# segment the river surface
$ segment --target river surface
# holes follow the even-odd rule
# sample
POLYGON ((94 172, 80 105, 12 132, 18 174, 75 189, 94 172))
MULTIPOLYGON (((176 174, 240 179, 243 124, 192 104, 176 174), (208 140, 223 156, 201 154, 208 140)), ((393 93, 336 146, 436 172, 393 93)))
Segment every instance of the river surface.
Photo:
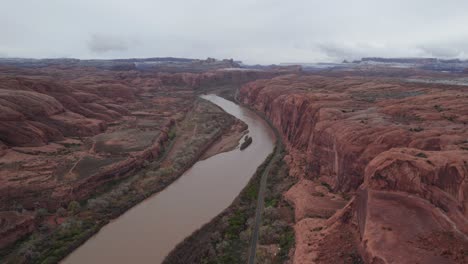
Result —
POLYGON ((161 263, 169 252, 181 241, 228 207, 248 182, 258 167, 272 151, 274 147, 275 137, 273 132, 264 120, 251 111, 215 95, 205 95, 201 97, 214 103, 222 108, 228 113, 245 122, 249 128, 249 134, 253 139, 252 145, 242 151, 236 149, 232 151, 218 154, 207 159, 196 163, 177 180, 165 189, 145 200, 105 226, 100 231, 61 262, 66 264, 123 263, 161 263))

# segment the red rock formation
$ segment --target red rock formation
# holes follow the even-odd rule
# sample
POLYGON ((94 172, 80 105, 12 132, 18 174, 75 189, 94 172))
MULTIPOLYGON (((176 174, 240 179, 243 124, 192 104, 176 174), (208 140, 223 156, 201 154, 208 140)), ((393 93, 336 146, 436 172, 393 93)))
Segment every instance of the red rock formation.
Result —
POLYGON ((21 203, 28 208, 35 208, 34 202, 43 203, 37 196, 42 196, 46 200, 54 201, 54 205, 48 202, 41 206, 54 208, 74 197, 63 192, 55 201, 48 198, 53 193, 70 188, 69 182, 57 181, 56 175, 65 174, 65 165, 76 158, 73 152, 69 155, 62 156, 59 152, 41 153, 41 149, 48 148, 51 142, 63 141, 71 137, 85 138, 96 135, 105 131, 108 123, 121 119, 123 115, 131 115, 127 105, 123 106, 122 102, 132 103, 135 99, 134 90, 116 78, 109 76, 100 76, 99 71, 86 71, 83 78, 75 76, 81 74, 79 69, 60 71, 52 69, 30 70, 10 69, 0 75, 0 155, 3 159, 0 164, 7 164, 6 168, 1 168, 1 183, 0 208, 10 208, 12 196, 18 198, 17 202, 21 203), (19 154, 20 149, 15 147, 38 147, 37 151, 19 154), (56 78, 52 79, 49 71, 53 71, 56 78), (69 187, 58 187, 64 184, 69 187), (30 184, 28 179, 32 179, 30 184))
MULTIPOLYGON (((347 210, 353 215, 355 230, 359 230, 361 245, 361 255, 370 263, 462 263, 466 258, 446 243, 443 250, 448 250, 444 256, 434 256, 427 247, 435 240, 448 240, 442 234, 451 234, 452 240, 461 245, 465 245, 468 228, 467 194, 468 148, 468 95, 466 87, 408 83, 398 80, 356 77, 329 77, 305 75, 291 75, 248 83, 240 91, 240 100, 265 114, 279 130, 290 153, 286 160, 290 167, 290 175, 310 180, 319 177, 330 184, 335 191, 353 191, 359 188, 357 199, 347 210)), ((286 194, 296 207, 296 215, 307 222, 307 215, 313 214, 318 208, 305 192, 307 180, 302 180, 286 194)), ((301 236, 298 241, 299 252, 307 252, 300 243, 314 244, 301 236)), ((299 226, 310 226, 300 222, 295 234, 311 232, 299 226)), ((295 263, 304 263, 304 255, 295 255, 295 263)), ((336 225, 329 221, 330 234, 336 225)), ((319 243, 326 243, 331 234, 319 243)))
POLYGON ((0 157, 4 155, 5 154, 8 147, 1 141, 0 142, 0 157))
MULTIPOLYGON (((0 138, 1 144, 0 153, 3 157, 8 152, 7 147, 47 147, 49 143, 66 140, 72 137, 83 139, 106 131, 108 124, 118 124, 123 117, 131 115, 139 109, 145 109, 145 98, 154 97, 154 93, 161 89, 167 91, 180 91, 192 93, 191 89, 203 86, 211 86, 225 83, 236 84, 264 76, 271 76, 279 73, 274 72, 241 70, 219 70, 201 73, 160 73, 129 71, 115 72, 103 71, 90 68, 69 68, 61 69, 50 67, 37 69, 20 69, 8 68, 0 72, 0 138), (176 86, 180 88, 166 88, 166 86, 176 86), (138 97, 147 92, 145 97, 138 97)), ((20 157, 12 153, 5 158, 8 164, 14 160, 27 161, 31 164, 41 164, 33 170, 44 170, 44 179, 48 175, 62 174, 65 169, 60 167, 61 163, 66 164, 67 159, 60 163, 54 159, 39 162, 34 156, 20 157)), ((20 197, 23 193, 28 202, 30 196, 22 192, 30 187, 17 187, 8 179, 3 186, 5 192, 20 197)), ((148 158, 148 153, 138 156, 133 156, 134 162, 126 161, 115 167, 120 174, 148 158)), ((182 104, 184 109, 175 109, 170 102, 154 102, 161 106, 167 105, 171 110, 167 112, 162 111, 154 114, 171 118, 172 111, 180 113, 186 111, 186 104, 182 104)), ((34 175, 34 171, 18 169, 9 171, 11 177, 25 179, 34 175)), ((43 179, 44 184, 35 184, 36 191, 54 188, 60 181, 49 186, 51 181, 43 179)), ((74 154, 68 157, 72 160, 80 159, 74 154)), ((123 122, 131 122, 132 117, 126 117, 123 122)), ((159 151, 148 150, 154 154, 159 151)), ((98 179, 104 178, 97 175, 98 179)), ((12 196, 4 195, 3 198, 12 196)))
POLYGON ((69 88, 65 86, 49 80, 47 78, 36 81, 28 78, 17 78, 4 78, 0 80, 1 85, 0 90, 0 108, 3 110, 0 114, 0 139, 8 145, 13 146, 41 146, 51 141, 61 140, 65 136, 90 136, 102 132, 105 128, 103 121, 110 121, 120 117, 120 114, 101 105, 88 103, 80 103, 73 98, 69 88), (88 118, 86 117, 96 117, 101 120, 88 118))
MULTIPOLYGON (((427 263, 451 263, 442 257, 429 254, 428 250, 413 247, 426 239, 437 237, 442 239, 445 234, 452 234, 452 240, 462 245, 468 246, 468 225, 467 198, 468 152, 459 150, 447 151, 422 151, 418 149, 406 148, 395 148, 380 154, 367 165, 365 175, 365 181, 358 194, 358 200, 357 212, 361 234, 369 261, 379 259, 387 263, 395 262, 406 263, 416 262, 427 263), (391 254, 387 248, 394 248, 399 254, 391 254), (393 236, 386 235, 390 231, 393 236)), ((453 256, 457 256, 460 252, 455 252, 451 249, 447 249, 453 256)), ((441 249, 448 246, 441 244, 441 249)))
POLYGON ((264 78, 271 78, 287 72, 298 72, 300 69, 296 67, 286 69, 274 69, 267 71, 259 70, 237 69, 239 68, 229 69, 221 69, 213 71, 201 73, 159 73, 157 74, 160 84, 176 86, 185 85, 189 87, 196 88, 212 87, 218 85, 226 85, 224 84, 235 85, 242 84, 254 80, 264 78))
POLYGON ((162 132, 158 138, 154 140, 154 143, 143 151, 138 152, 133 154, 131 157, 120 162, 115 163, 110 166, 106 167, 102 170, 97 171, 91 176, 75 183, 71 189, 63 190, 54 193, 54 196, 60 197, 62 199, 67 196, 68 192, 72 193, 65 199, 74 200, 80 200, 90 196, 97 187, 109 181, 118 179, 124 177, 126 173, 132 170, 137 169, 142 167, 145 161, 157 159, 160 155, 164 143, 168 138, 168 133, 170 129, 174 124, 174 120, 169 120, 163 127, 162 132))
POLYGON ((35 224, 34 215, 30 213, 19 213, 15 211, 2 211, 0 214, 0 248, 3 248, 32 232, 35 228, 35 224))

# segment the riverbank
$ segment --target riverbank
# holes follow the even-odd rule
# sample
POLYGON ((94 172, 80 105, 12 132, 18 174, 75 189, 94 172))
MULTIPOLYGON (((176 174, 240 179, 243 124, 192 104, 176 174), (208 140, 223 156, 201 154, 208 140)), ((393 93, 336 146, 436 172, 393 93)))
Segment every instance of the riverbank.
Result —
MULTIPOLYGON (((251 146, 243 151, 236 150, 219 154, 208 159, 197 162, 176 181, 163 191, 139 204, 101 230, 96 236, 75 252, 68 258, 66 263, 84 263, 89 262, 112 263, 127 263, 137 259, 139 263, 157 263, 162 262, 165 256, 180 242, 229 206, 239 193, 246 185, 257 168, 274 148, 274 134, 265 122, 252 112, 224 99, 214 95, 201 96, 217 105, 233 116, 245 122, 249 127, 249 134, 256 139, 251 146)), ((198 127, 204 126, 199 121, 198 127)))
POLYGON ((274 132, 277 140, 277 146, 281 150, 277 155, 272 172, 268 171, 262 178, 261 187, 259 191, 260 196, 257 201, 254 231, 251 237, 248 262, 249 264, 260 263, 288 263, 295 251, 295 238, 293 230, 294 220, 293 208, 283 195, 298 179, 289 177, 289 166, 283 161, 287 153, 281 135, 270 119, 261 112, 254 109, 240 101, 238 97, 240 88, 233 90, 233 94, 227 96, 231 97, 239 104, 249 109, 265 120, 274 132))
POLYGON ((258 249, 256 249, 256 258, 259 263, 284 263, 293 255, 294 241, 294 232, 292 226, 294 222, 294 211, 288 202, 283 198, 282 193, 291 187, 296 181, 287 175, 288 168, 283 159, 286 153, 280 144, 275 149, 259 167, 247 185, 229 207, 182 242, 167 256, 163 263, 168 264, 199 263, 247 263, 249 259, 249 253, 255 228, 258 196, 260 190, 262 177, 270 164, 271 167, 267 173, 268 182, 266 186, 264 199, 265 203, 264 209, 261 209, 264 218, 259 222, 258 243, 258 249))
MULTIPOLYGON (((11 253, 1 259, 5 263, 55 263, 81 245, 96 233, 111 220, 115 218, 153 194, 162 190, 179 177, 198 160, 201 155, 223 134, 225 130, 230 128, 235 119, 214 105, 205 100, 199 99, 190 119, 185 119, 180 126, 187 126, 187 130, 197 123, 205 123, 205 128, 197 129, 190 139, 180 146, 174 156, 168 157, 163 153, 164 165, 162 159, 146 164, 145 168, 138 172, 129 172, 135 174, 122 181, 116 181, 110 182, 101 190, 100 194, 83 201, 79 201, 74 209, 66 210, 56 214, 44 214, 44 217, 52 219, 38 231, 12 249, 11 253)), ((181 129, 170 131, 169 136, 171 140, 164 145, 165 153, 171 151, 181 129)))
POLYGON ((248 131, 248 126, 244 123, 239 120, 233 124, 230 129, 229 129, 215 142, 212 145, 201 157, 200 160, 204 160, 215 155, 226 152, 236 149, 239 145, 240 140, 248 131))
MULTIPOLYGON (((276 135, 277 139, 275 149, 259 167, 249 182, 229 207, 182 242, 166 257, 164 264, 201 263, 244 263, 255 260, 256 256, 261 261, 271 261, 268 263, 284 263, 291 257, 294 251, 294 213, 292 208, 282 195, 288 189, 295 183, 295 179, 288 176, 288 168, 283 159, 286 154, 280 138, 276 135)), ((235 93, 222 93, 222 96, 231 101, 236 98, 235 93)), ((260 113, 255 113, 264 119, 278 136, 278 133, 272 124, 260 113)))
POLYGON ((252 217, 255 213, 256 203, 262 175, 268 165, 273 158, 276 152, 276 148, 257 169, 255 173, 251 179, 231 205, 220 214, 196 231, 177 246, 164 260, 163 264, 202 263, 245 263, 248 257, 247 250, 250 243, 250 231, 253 226, 253 219, 252 217))

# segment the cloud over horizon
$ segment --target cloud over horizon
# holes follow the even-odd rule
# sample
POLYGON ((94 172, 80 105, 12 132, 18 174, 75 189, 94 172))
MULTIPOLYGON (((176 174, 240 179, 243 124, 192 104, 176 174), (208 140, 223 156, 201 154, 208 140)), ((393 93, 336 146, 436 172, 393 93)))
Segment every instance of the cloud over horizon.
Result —
POLYGON ((468 59, 468 15, 468 1, 460 0, 437 1, 433 0, 384 0, 330 1, 302 0, 283 1, 277 0, 242 0, 234 1, 212 0, 199 1, 193 0, 174 0, 169 2, 160 0, 92 0, 70 1, 48 0, 41 1, 21 0, 11 1, 3 0, 0 12, 0 55, 15 57, 40 57, 112 58, 169 56, 178 57, 203 58, 209 57, 238 59, 250 63, 308 62, 349 60, 367 56, 398 57, 435 57, 468 59))
POLYGON ((131 44, 125 39, 119 38, 120 37, 105 35, 96 34, 92 35, 90 40, 88 43, 88 47, 91 52, 99 54, 108 52, 113 51, 124 51, 128 50, 131 44))

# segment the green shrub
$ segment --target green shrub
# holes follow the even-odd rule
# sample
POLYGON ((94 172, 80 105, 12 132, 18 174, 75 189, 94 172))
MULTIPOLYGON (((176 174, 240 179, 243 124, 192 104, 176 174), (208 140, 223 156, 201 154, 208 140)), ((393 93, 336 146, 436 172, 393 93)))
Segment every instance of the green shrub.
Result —
POLYGON ((415 156, 423 158, 427 158, 427 155, 424 153, 421 152, 419 153, 415 156))
POLYGON ((420 132, 424 130, 425 129, 421 127, 418 127, 414 128, 410 128, 409 131, 414 132, 420 132))
POLYGON ((332 188, 329 184, 325 182, 321 182, 321 185, 327 188, 329 192, 332 192, 332 188))
POLYGON ((56 212, 57 216, 61 217, 65 217, 67 213, 67 210, 62 207, 61 207, 59 208, 58 208, 56 212))
POLYGON ((441 112, 445 109, 441 108, 443 107, 439 105, 434 105, 434 109, 435 107, 436 111, 441 112))
POLYGON ((36 216, 40 219, 42 219, 49 214, 48 210, 45 208, 40 208, 36 210, 36 216))
POLYGON ((279 200, 276 198, 268 198, 270 199, 266 199, 265 202, 265 207, 276 207, 278 204, 279 200))
POLYGON ((292 247, 294 247, 295 243, 295 237, 293 229, 290 227, 288 227, 287 231, 282 234, 280 238, 280 251, 278 254, 281 260, 286 260, 288 257, 289 252, 292 247))
POLYGON ((256 183, 248 186, 246 190, 246 197, 250 200, 256 200, 258 195, 259 187, 257 183, 256 183))
POLYGON ((176 133, 174 129, 171 129, 168 134, 169 139, 171 140, 175 138, 176 137, 176 133))
POLYGON ((226 233, 226 237, 230 239, 238 238, 240 233, 243 229, 244 226, 247 219, 245 213, 239 210, 235 212, 235 214, 228 219, 229 226, 226 233))
POLYGON ((75 214, 79 212, 80 210, 80 204, 76 201, 71 201, 68 206, 68 211, 73 214, 75 214))

